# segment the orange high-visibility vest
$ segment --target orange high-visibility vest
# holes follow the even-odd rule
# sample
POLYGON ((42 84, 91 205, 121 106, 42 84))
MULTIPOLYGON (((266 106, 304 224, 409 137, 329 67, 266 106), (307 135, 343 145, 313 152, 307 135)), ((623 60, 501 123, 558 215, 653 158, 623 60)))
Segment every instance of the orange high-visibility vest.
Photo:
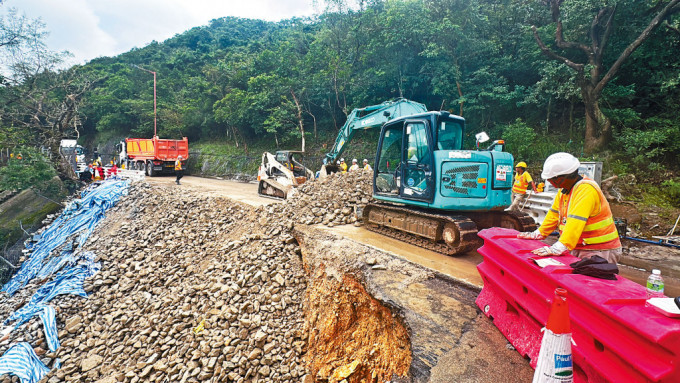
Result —
POLYGON ((528 174, 525 170, 521 175, 516 173, 515 177, 515 181, 512 188, 512 192, 515 193, 522 194, 526 194, 527 188, 529 184, 528 180, 527 182, 527 176, 528 174))
POLYGON ((588 184, 594 187, 598 194, 600 201, 600 213, 590 217, 570 216, 568 217, 586 221, 586 224, 580 236, 575 249, 592 250, 596 250, 615 249, 621 247, 619 236, 615 225, 610 207, 598 184, 592 180, 585 178, 574 185, 569 195, 560 194, 561 198, 559 205, 559 229, 560 236, 566 224, 568 208, 571 201, 571 197, 576 193, 576 189, 581 185, 588 184))
POLYGON ((182 165, 180 160, 178 158, 175 162, 175 167, 173 168, 177 171, 178 170, 182 170, 182 165))

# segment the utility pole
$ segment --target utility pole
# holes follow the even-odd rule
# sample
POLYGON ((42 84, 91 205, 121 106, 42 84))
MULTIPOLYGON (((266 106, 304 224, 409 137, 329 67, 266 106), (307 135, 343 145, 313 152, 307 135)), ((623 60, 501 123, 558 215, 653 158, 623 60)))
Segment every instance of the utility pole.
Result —
POLYGON ((156 72, 152 71, 142 68, 137 65, 133 64, 130 64, 134 67, 143 71, 153 74, 153 78, 154 82, 153 84, 154 94, 154 137, 157 137, 157 115, 156 88, 156 72))

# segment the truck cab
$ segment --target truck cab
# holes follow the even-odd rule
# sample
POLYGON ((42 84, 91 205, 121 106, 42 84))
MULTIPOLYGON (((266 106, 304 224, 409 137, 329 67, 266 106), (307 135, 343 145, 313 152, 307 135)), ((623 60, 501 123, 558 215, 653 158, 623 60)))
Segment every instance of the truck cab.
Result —
POLYGON ((465 127, 465 119, 441 110, 408 116, 390 121, 382 127, 374 169, 373 196, 379 200, 441 210, 458 211, 480 211, 502 210, 511 204, 512 171, 513 159, 511 154, 503 151, 503 141, 497 141, 489 148, 482 150, 462 150, 465 127))

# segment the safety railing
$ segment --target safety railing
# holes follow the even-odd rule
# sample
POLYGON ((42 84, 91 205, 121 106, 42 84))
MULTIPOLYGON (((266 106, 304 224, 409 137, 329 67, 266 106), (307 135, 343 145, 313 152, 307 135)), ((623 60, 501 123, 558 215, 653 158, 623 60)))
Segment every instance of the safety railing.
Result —
POLYGON ((524 204, 520 206, 520 210, 530 215, 536 222, 538 224, 542 223, 552 205, 557 192, 555 191, 545 191, 547 192, 535 193, 531 193, 528 197, 524 204))
POLYGON ((680 320, 667 317, 646 306, 646 288, 619 276, 614 280, 606 280, 572 273, 568 265, 579 259, 568 255, 553 258, 566 265, 539 267, 533 260, 532 250, 546 245, 539 241, 518 239, 514 230, 497 228, 480 231, 485 244, 478 250, 484 259, 478 267, 485 286, 475 302, 521 354, 530 358, 531 365, 535 367, 541 341, 541 333, 550 311, 550 301, 557 286, 566 289, 569 295, 569 310, 573 340, 574 382, 680 382, 680 320))

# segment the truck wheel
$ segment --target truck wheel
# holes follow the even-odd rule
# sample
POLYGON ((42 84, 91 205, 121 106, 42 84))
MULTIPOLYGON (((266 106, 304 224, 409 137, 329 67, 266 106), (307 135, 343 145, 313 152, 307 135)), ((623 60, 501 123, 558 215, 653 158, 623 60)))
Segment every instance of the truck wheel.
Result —
POLYGON ((149 162, 147 162, 146 165, 146 172, 147 176, 151 177, 155 176, 155 173, 153 169, 153 163, 149 162))

